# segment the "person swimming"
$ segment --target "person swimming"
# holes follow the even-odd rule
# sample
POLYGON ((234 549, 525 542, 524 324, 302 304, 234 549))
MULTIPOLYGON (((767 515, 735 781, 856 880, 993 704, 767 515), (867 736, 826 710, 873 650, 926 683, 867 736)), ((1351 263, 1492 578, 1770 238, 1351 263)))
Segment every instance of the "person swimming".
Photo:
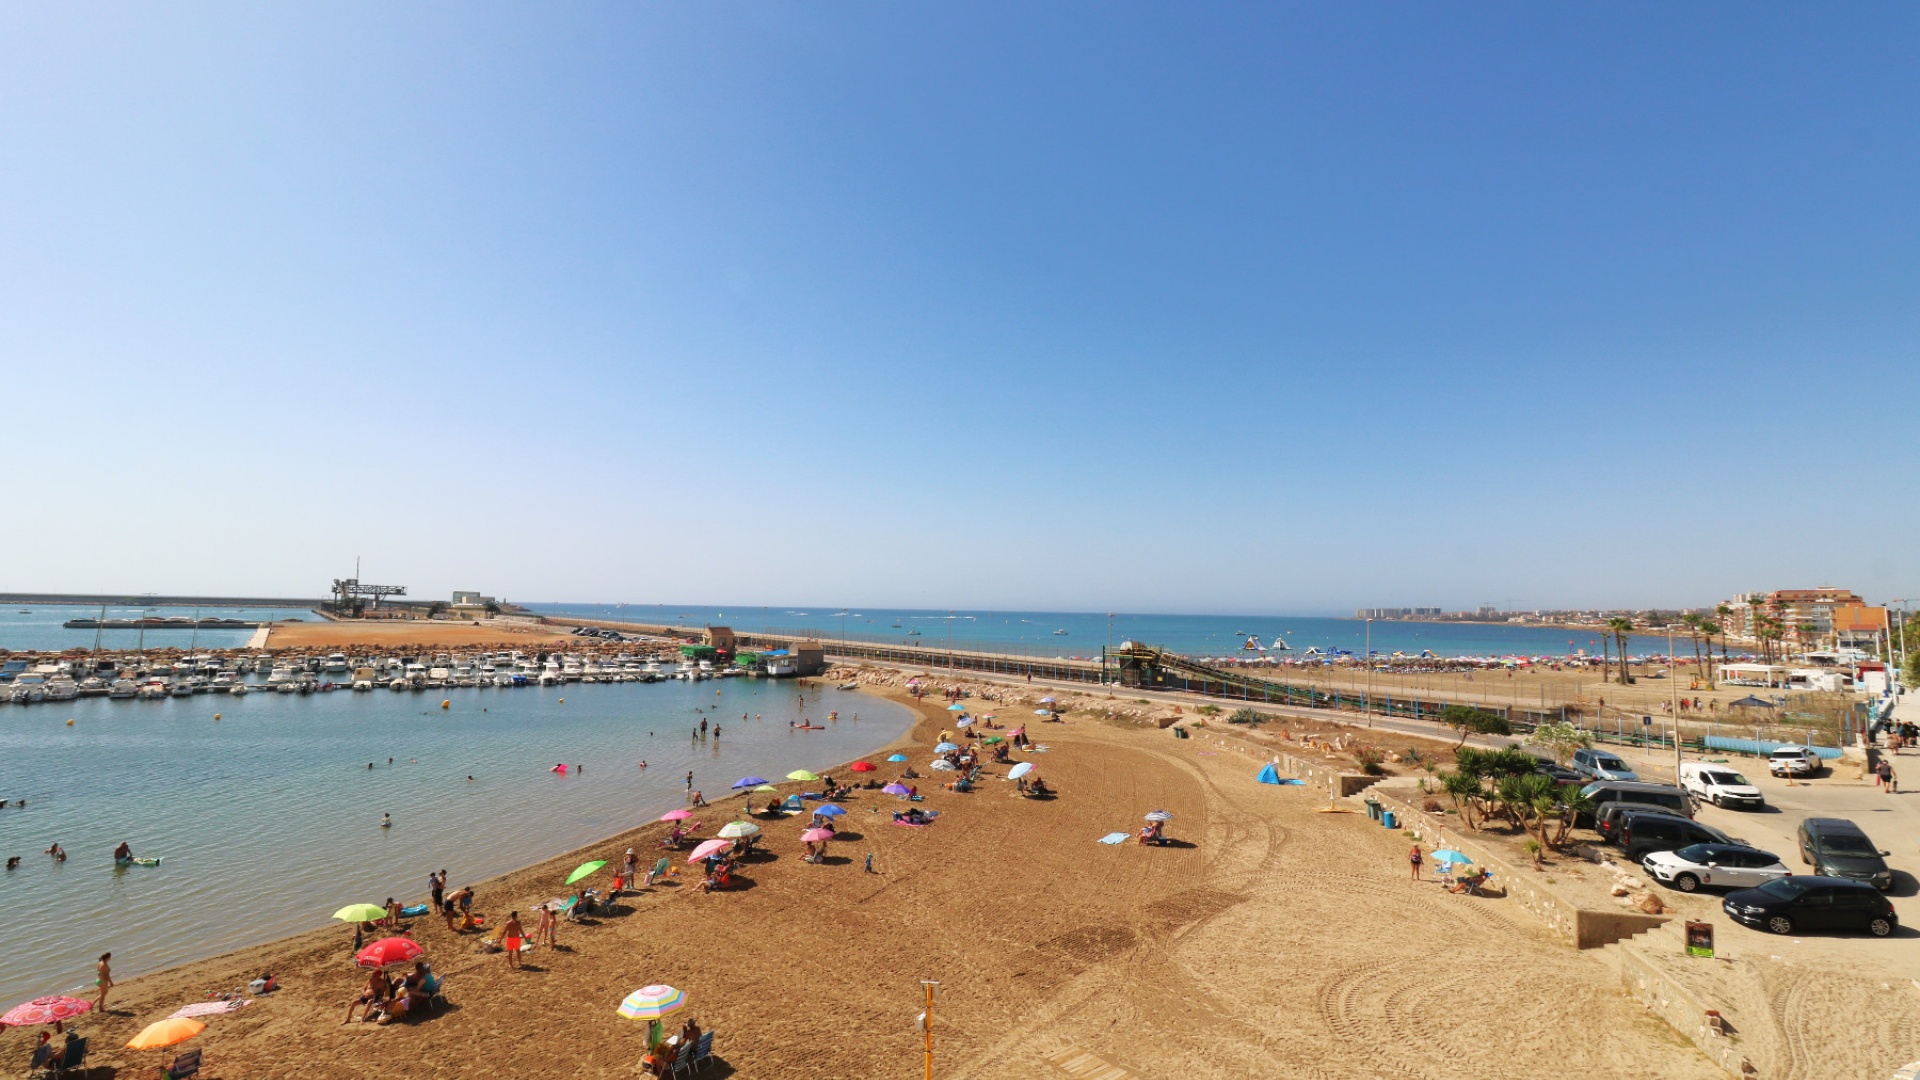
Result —
POLYGON ((380 827, 385 828, 392 828, 392 822, 390 814, 383 812, 380 827))
POLYGON ((131 851, 130 844, 123 840, 116 848, 114 852, 114 859, 118 862, 127 861, 131 861, 133 857, 131 851))

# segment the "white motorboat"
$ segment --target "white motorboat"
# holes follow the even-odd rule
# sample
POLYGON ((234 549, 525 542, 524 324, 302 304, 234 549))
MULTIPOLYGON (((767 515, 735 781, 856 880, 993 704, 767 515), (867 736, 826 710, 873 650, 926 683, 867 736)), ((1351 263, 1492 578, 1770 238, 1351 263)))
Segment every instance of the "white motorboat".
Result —
POLYGON ((252 687, 248 683, 236 681, 232 686, 229 692, 231 696, 244 696, 252 691, 252 687))
POLYGON ((328 656, 323 665, 323 670, 327 673, 346 673, 349 669, 348 659, 344 653, 335 653, 328 656))
POLYGON ((125 700, 135 698, 139 688, 137 683, 129 679, 118 679, 111 684, 108 691, 108 698, 116 700, 125 700))

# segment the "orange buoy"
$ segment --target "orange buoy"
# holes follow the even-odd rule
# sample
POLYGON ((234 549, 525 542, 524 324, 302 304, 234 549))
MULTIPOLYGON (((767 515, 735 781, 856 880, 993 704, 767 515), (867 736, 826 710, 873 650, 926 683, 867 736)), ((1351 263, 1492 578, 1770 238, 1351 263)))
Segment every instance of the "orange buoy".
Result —
POLYGON ((213 719, 216 721, 220 721, 223 715, 219 713, 215 713, 213 719))
POLYGON ((444 710, 450 709, 450 699, 443 699, 440 707, 444 710))
POLYGON ((74 726, 75 722, 73 718, 69 718, 66 722, 66 726, 74 726))

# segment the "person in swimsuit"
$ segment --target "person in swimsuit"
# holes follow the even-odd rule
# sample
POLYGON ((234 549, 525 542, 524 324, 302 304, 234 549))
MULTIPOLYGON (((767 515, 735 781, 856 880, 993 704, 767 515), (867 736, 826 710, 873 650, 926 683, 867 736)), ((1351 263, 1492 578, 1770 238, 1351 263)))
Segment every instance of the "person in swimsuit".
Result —
POLYGON ((58 843, 53 843, 44 853, 53 857, 58 861, 64 860, 65 856, 65 852, 58 843))
POLYGON ((114 852, 114 858, 116 862, 130 862, 133 858, 128 842, 122 841, 116 848, 114 852))
POLYGON ((1411 880, 1419 881, 1424 858, 1419 844, 1415 843, 1412 847, 1409 856, 1409 860, 1411 868, 1411 880))
POLYGON ((517 910, 511 912, 502 929, 501 944, 507 958, 507 966, 511 969, 518 969, 520 965, 519 952, 524 941, 522 928, 517 910))
POLYGON ((95 1003, 95 1009, 104 1012, 108 993, 114 984, 111 975, 110 966, 111 952, 101 954, 96 967, 97 974, 96 983, 98 987, 98 993, 95 1003))
POLYGON ((343 1024, 352 1023, 354 1010, 357 1006, 363 1010, 363 1019, 373 1014, 376 1006, 387 999, 391 994, 391 984, 383 973, 377 970, 370 974, 367 986, 359 996, 349 1005, 343 1024))

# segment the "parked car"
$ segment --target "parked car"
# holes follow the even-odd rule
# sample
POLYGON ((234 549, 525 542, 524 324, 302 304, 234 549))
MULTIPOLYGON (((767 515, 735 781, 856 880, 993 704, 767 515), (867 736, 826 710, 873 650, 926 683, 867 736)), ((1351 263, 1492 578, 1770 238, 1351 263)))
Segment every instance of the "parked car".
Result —
POLYGON ((1613 839, 1621 848, 1629 860, 1638 863, 1654 851, 1669 851, 1698 844, 1738 844, 1735 839, 1710 826, 1660 810, 1633 810, 1631 804, 1615 803, 1624 809, 1616 812, 1613 819, 1615 826, 1613 839))
POLYGON ((1890 902, 1867 883, 1821 876, 1789 876, 1770 881, 1755 888, 1730 893, 1723 901, 1723 911, 1736 921, 1781 935, 1813 930, 1864 930, 1878 937, 1888 936, 1898 925, 1898 917, 1890 902))
POLYGON ((1595 748, 1583 748, 1575 751, 1570 763, 1572 770, 1580 775, 1598 780, 1637 781, 1638 775, 1627 762, 1609 751, 1595 748))
POLYGON ((1701 762, 1686 762, 1680 766, 1681 786, 1696 798, 1719 807, 1758 808, 1765 804, 1760 790, 1741 774, 1725 766, 1701 762))
POLYGON ((1593 781, 1580 790, 1595 804, 1589 814, 1583 816, 1582 824, 1596 824, 1609 803, 1619 802, 1666 809, 1679 816, 1692 817, 1691 799, 1683 789, 1669 785, 1622 781, 1593 781))
POLYGON ((1878 848, 1857 825, 1848 820, 1835 818, 1808 818, 1801 823, 1797 835, 1801 857, 1817 874, 1869 883, 1883 891, 1892 888, 1892 873, 1883 858, 1889 853, 1878 848))
POLYGON ((1651 851, 1640 861, 1651 877, 1682 892, 1693 892, 1704 886, 1751 888, 1775 879, 1789 876, 1791 872, 1777 856, 1769 852, 1739 844, 1702 843, 1668 851, 1651 851))
POLYGON ((1808 748, 1799 746, 1784 746, 1775 749, 1769 756, 1768 765, 1770 773, 1776 777, 1787 776, 1810 776, 1817 772, 1820 766, 1818 757, 1808 748))
POLYGON ((1556 764, 1544 762, 1535 767, 1534 771, 1548 776, 1561 786, 1585 783, 1588 778, 1565 767, 1556 764))

